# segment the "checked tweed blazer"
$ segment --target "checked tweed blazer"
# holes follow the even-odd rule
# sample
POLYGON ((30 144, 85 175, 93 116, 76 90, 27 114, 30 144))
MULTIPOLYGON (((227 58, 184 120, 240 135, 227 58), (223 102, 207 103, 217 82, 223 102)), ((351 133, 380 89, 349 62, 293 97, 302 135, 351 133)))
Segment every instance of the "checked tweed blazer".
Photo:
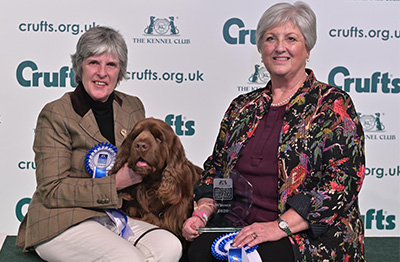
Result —
MULTIPOLYGON (((74 92, 66 93, 59 99, 49 103, 40 112, 37 123, 33 148, 35 153, 37 187, 29 206, 28 211, 21 224, 18 232, 17 245, 26 251, 30 248, 56 236, 72 226, 85 220, 98 216, 106 216, 104 209, 122 207, 122 198, 117 192, 115 182, 115 176, 109 176, 98 179, 92 179, 90 174, 86 171, 84 163, 85 155, 91 147, 101 142, 110 142, 102 136, 93 113, 89 106, 85 103, 83 85, 78 85, 74 92)), ((139 120, 143 119, 145 115, 145 109, 139 98, 114 91, 113 112, 116 147, 120 146, 125 137, 139 120)))

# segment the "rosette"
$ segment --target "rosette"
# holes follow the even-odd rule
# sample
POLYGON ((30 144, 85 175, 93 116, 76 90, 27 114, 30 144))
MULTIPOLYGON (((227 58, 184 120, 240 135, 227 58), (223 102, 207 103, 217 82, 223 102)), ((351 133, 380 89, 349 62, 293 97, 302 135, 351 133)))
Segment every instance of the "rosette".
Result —
POLYGON ((107 171, 111 170, 115 162, 117 151, 117 147, 116 147, 110 143, 106 142, 106 143, 102 142, 92 147, 86 154, 85 159, 85 166, 88 172, 92 174, 93 178, 99 178, 107 176, 107 171))
MULTIPOLYGON (((213 256, 217 259, 220 260, 228 260, 228 254, 230 249, 235 249, 237 248, 232 248, 232 244, 233 240, 239 231, 235 232, 234 232, 222 235, 215 240, 214 241, 211 247, 211 251, 213 256)), ((254 247, 248 247, 246 244, 243 248, 247 255, 257 249, 258 245, 252 246, 254 247)), ((240 261, 242 260, 238 260, 236 261, 240 261)))
MULTIPOLYGON (((101 142, 94 146, 86 153, 85 160, 85 166, 88 172, 92 174, 92 178, 100 178, 108 175, 107 171, 111 170, 115 162, 117 151, 117 147, 107 142, 101 142)), ((118 235, 128 240, 129 237, 133 235, 132 229, 128 226, 128 219, 126 215, 121 211, 117 209, 107 209, 105 211, 114 223, 118 231, 118 235)))

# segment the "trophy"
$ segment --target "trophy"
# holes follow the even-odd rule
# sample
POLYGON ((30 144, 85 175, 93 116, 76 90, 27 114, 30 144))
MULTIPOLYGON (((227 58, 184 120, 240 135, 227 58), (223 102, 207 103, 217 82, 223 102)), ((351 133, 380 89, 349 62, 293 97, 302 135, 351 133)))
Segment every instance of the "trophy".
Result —
POLYGON ((250 213, 252 205, 253 188, 250 182, 246 179, 236 170, 232 170, 226 177, 222 171, 216 171, 213 186, 213 198, 216 204, 216 216, 223 217, 231 221, 232 227, 216 226, 206 227, 197 229, 200 232, 233 232, 241 229, 242 222, 246 216, 250 213))

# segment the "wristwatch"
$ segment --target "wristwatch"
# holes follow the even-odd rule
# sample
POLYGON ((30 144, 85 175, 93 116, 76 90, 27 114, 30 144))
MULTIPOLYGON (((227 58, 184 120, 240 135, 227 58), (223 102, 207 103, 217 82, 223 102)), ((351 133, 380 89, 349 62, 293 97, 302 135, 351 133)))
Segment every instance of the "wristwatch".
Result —
POLYGON ((278 220, 277 218, 279 228, 283 230, 286 234, 287 232, 287 235, 292 235, 292 234, 291 230, 290 230, 287 222, 279 217, 278 216, 278 220))

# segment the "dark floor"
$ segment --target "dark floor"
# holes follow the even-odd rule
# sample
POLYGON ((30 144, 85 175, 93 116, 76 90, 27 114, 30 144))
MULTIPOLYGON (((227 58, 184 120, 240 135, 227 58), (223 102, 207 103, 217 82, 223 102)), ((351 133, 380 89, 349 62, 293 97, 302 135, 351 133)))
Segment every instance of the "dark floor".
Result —
MULTIPOLYGON (((400 262, 400 237, 367 237, 365 240, 365 250, 366 260, 369 262, 400 262)), ((6 239, 0 252, 0 261, 15 261, 19 262, 38 261, 43 261, 34 253, 23 253, 21 249, 15 247, 16 236, 8 236, 6 239)))

